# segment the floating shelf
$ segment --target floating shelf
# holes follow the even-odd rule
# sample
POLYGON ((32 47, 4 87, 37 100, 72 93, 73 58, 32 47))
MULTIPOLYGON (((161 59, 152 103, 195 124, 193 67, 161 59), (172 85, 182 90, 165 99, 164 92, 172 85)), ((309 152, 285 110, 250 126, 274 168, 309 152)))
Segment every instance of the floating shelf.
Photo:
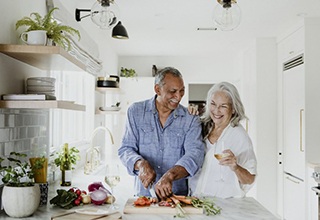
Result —
POLYGON ((50 100, 46 101, 41 100, 37 101, 0 101, 0 108, 22 109, 49 109, 53 108, 60 109, 64 109, 80 111, 85 111, 86 107, 83 105, 75 104, 74 102, 70 101, 62 101, 50 100))
POLYGON ((99 114, 97 115, 102 114, 109 114, 107 115, 113 114, 118 115, 116 114, 120 114, 124 113, 119 110, 120 111, 102 111, 98 109, 96 109, 95 114, 99 114))
POLYGON ((18 45, 0 44, 0 52, 20 61, 43 70, 59 70, 72 71, 70 70, 77 71, 82 70, 86 71, 86 66, 81 62, 70 55, 67 51, 62 48, 58 46, 46 46, 24 45, 18 45))

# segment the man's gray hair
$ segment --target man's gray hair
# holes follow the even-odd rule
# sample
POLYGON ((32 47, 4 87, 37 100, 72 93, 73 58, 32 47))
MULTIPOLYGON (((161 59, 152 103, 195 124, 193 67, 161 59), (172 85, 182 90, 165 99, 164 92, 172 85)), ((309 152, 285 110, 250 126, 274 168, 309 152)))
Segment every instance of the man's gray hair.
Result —
POLYGON ((160 87, 162 87, 164 82, 164 79, 167 74, 170 74, 176 77, 178 77, 182 78, 182 74, 176 69, 172 67, 166 67, 162 69, 156 74, 155 79, 155 85, 158 84, 159 84, 160 87))

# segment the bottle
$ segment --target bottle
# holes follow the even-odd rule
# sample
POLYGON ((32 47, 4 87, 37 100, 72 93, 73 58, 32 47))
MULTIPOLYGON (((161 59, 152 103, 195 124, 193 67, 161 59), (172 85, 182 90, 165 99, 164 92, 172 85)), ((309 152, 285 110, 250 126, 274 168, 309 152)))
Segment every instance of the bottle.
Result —
POLYGON ((63 149, 64 153, 64 157, 63 161, 60 166, 60 169, 62 174, 61 181, 60 185, 63 186, 71 186, 72 174, 72 169, 71 162, 69 156, 69 150, 68 145, 69 144, 65 143, 63 149))

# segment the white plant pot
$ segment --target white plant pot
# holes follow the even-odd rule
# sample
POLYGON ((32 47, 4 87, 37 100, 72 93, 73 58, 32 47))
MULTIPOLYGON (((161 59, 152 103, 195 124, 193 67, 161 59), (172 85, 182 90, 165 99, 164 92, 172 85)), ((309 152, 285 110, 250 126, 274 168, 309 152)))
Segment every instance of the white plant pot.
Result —
POLYGON ((18 187, 4 186, 2 196, 2 203, 5 211, 8 216, 12 217, 18 217, 16 218, 26 217, 31 215, 36 211, 39 206, 40 200, 40 189, 38 184, 34 185, 36 186, 24 187, 18 187))

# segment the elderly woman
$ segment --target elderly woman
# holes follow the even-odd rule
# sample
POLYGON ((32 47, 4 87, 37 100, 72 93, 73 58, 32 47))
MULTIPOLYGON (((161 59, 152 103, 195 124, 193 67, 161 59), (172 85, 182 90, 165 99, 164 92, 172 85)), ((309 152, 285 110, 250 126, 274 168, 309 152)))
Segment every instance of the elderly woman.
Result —
POLYGON ((201 116, 202 128, 202 132, 206 145, 206 156, 201 170, 193 177, 189 179, 191 195, 200 196, 214 196, 222 198, 237 197, 244 197, 255 181, 256 171, 256 159, 251 140, 244 128, 240 123, 241 120, 246 118, 244 108, 237 90, 235 86, 227 82, 221 82, 213 86, 208 92, 205 113, 201 116))

